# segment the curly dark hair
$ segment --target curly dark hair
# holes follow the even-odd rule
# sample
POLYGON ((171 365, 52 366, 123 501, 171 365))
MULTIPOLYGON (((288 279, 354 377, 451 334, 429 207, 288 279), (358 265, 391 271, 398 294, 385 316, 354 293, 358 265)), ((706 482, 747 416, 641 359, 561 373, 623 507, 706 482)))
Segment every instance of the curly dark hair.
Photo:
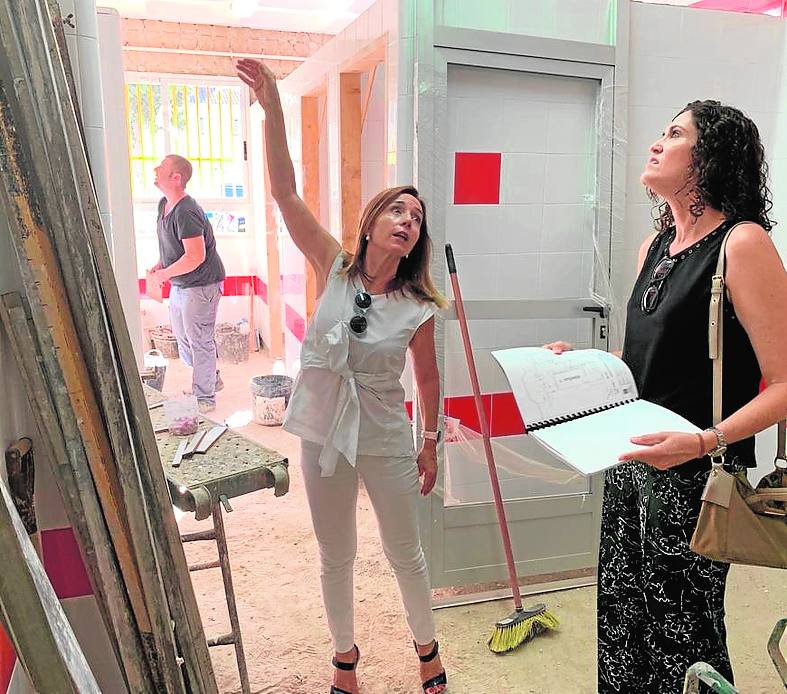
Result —
MULTIPOLYGON (((706 206, 719 210, 730 220, 756 222, 769 232, 776 223, 768 217, 773 205, 771 192, 767 186, 768 168, 759 132, 755 123, 738 109, 713 100, 692 101, 676 115, 689 111, 697 130, 697 141, 692 150, 692 161, 688 173, 692 186, 693 201, 688 209, 695 218, 701 216, 706 206)), ((664 232, 675 224, 670 206, 649 189, 648 194, 654 202, 654 218, 657 231, 664 232)))

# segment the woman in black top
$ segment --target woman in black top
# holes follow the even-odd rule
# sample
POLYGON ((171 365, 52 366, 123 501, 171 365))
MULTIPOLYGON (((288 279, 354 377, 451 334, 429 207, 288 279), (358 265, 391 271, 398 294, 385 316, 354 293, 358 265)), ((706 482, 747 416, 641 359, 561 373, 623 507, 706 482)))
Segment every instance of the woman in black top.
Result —
MULTIPOLYGON (((754 466, 754 435, 787 415, 787 273, 768 234, 773 224, 769 216, 771 205, 763 147, 755 124, 737 109, 712 101, 690 102, 670 123, 652 147, 641 181, 657 204, 656 231, 640 247, 638 274, 628 306, 623 358, 634 375, 641 396, 677 412, 705 431, 701 434, 656 431, 631 440, 644 447, 621 456, 621 464, 607 471, 602 516, 598 594, 598 692, 680 694, 686 670, 697 661, 707 662, 732 681, 724 619, 724 594, 728 565, 697 556, 689 549, 710 464, 708 453, 726 444, 726 463, 740 471, 754 466), (724 234, 738 223, 728 240, 724 324, 723 420, 712 428, 712 365, 708 355, 708 316, 711 282, 724 234), (766 387, 759 393, 761 376, 766 387)), ((558 341, 546 346, 559 353, 571 347, 558 341)))

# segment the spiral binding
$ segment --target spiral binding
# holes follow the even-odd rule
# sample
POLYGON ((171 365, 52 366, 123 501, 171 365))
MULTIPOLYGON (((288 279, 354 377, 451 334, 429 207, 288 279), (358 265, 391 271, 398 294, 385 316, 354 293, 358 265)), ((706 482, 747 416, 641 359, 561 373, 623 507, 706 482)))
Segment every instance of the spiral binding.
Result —
POLYGON ((624 405, 634 402, 639 398, 631 398, 629 399, 581 411, 576 413, 542 421, 527 426, 527 431, 530 432, 564 423, 624 405))

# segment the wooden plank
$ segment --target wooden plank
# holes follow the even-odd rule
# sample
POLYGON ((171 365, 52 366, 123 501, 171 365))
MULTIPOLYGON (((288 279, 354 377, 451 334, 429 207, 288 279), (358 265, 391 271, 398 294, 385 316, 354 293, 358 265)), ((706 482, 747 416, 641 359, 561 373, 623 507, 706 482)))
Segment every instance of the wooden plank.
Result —
MULTIPOLYGON (((70 218, 54 230, 61 255, 69 256, 74 249, 81 252, 71 256, 78 262, 72 280, 70 301, 80 298, 88 304, 95 298, 97 302, 95 315, 85 314, 95 319, 96 332, 88 331, 79 335, 86 340, 85 350, 93 359, 88 361, 93 381, 101 398, 101 410, 108 427, 125 492, 132 496, 127 511, 135 540, 136 558, 145 573, 147 606, 155 620, 154 642, 149 643, 151 666, 158 666, 171 690, 194 689, 210 694, 218 691, 196 600, 152 429, 145 413, 145 402, 134 353, 102 228, 92 181, 83 149, 76 147, 76 120, 65 117, 63 132, 54 131, 50 144, 56 148, 62 141, 70 145, 69 163, 53 181, 66 180, 70 173, 76 186, 74 201, 83 203, 85 239, 82 245, 73 245, 70 218), (95 343, 87 337, 98 333, 101 325, 107 329, 110 341, 95 343), (81 281, 91 275, 95 278, 91 286, 81 281), (88 346, 108 347, 105 351, 88 350, 88 346)), ((61 102, 47 114, 54 122, 56 113, 72 114, 73 105, 64 90, 57 90, 61 102)), ((43 34, 50 49, 51 64, 57 66, 49 27, 45 26, 43 34)), ((55 69, 52 75, 54 84, 62 86, 65 79, 63 74, 55 69)))
MULTIPOLYGON (((42 227, 34 220, 35 208, 31 203, 28 186, 16 159, 9 156, 2 194, 18 256, 23 259, 20 267, 30 303, 47 370, 47 380, 63 385, 56 389, 56 406, 62 418, 70 408, 79 425, 66 440, 66 452, 75 468, 87 462, 101 502, 102 509, 120 566, 138 627, 143 633, 151 630, 150 619, 144 599, 139 571, 135 558, 117 471, 111 460, 111 450, 95 399, 70 308, 66 299, 67 293, 60 275, 54 249, 42 227), (6 194, 12 191, 17 194, 12 197, 6 194)), ((0 140, 9 152, 18 152, 19 144, 14 128, 9 128, 6 104, 1 105, 0 140)))
MULTIPOLYGON (((301 137, 303 176, 303 200, 318 221, 321 217, 320 184, 320 160, 319 156, 320 138, 320 131, 318 101, 318 96, 303 96, 301 100, 301 137)), ((317 290, 316 275, 310 263, 306 260, 306 319, 309 321, 315 310, 317 290)))
POLYGON ((28 396, 39 434, 47 448, 46 458, 58 487, 70 522, 78 539, 84 562, 112 645, 130 691, 152 692, 151 680, 125 588, 113 551, 101 508, 87 466, 83 464, 73 467, 66 446, 66 437, 60 426, 72 432, 69 439, 76 440, 77 421, 66 410, 59 419, 44 369, 44 359, 35 336, 35 329, 17 292, 0 296, 0 318, 9 337, 9 342, 28 396))
POLYGON ((3 569, 0 573, 0 608, 5 626, 18 656, 36 691, 51 694, 102 694, 84 656, 64 612, 22 523, 4 481, 0 477, 0 554, 3 558, 3 569))
MULTIPOLYGON (((6 93, 11 147, 5 148, 24 164, 25 195, 36 194, 32 202, 17 194, 19 176, 4 176, 9 204, 24 199, 22 215, 17 214, 17 249, 40 340, 56 326, 62 328, 56 335, 54 357, 68 377, 67 396, 88 430, 81 432, 93 473, 101 478, 97 463, 106 464, 102 502, 115 516, 108 522, 123 552, 123 534, 130 539, 132 555, 123 557, 124 576, 134 585, 134 569, 144 581, 143 599, 150 621, 152 640, 146 642, 149 664, 161 680, 158 692, 181 692, 185 687, 177 657, 180 651, 191 688, 215 693, 216 685, 194 595, 148 418, 143 416, 144 403, 131 345, 100 222, 90 175, 79 139, 73 107, 46 14, 39 0, 0 1, 0 28, 5 61, 0 61, 1 82, 18 86, 13 94, 6 93), (74 318, 65 318, 65 327, 52 318, 64 302, 51 306, 40 297, 52 298, 51 286, 40 291, 35 274, 63 289, 74 318), (31 230, 34 234, 34 263, 29 263, 28 242, 31 230)), ((133 603, 138 621, 143 615, 138 604, 133 603)))
POLYGON ((360 73, 354 72, 340 73, 340 179, 341 201, 342 247, 347 251, 354 252, 357 242, 361 205, 361 106, 360 73))

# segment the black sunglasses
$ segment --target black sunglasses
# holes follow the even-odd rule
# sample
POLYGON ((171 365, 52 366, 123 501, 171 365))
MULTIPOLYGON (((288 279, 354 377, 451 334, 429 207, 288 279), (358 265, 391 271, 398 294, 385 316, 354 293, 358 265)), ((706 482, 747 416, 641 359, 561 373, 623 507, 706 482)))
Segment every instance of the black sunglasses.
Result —
POLYGON ((367 309, 371 306, 372 298, 369 293, 361 289, 356 289, 356 293, 354 299, 354 307, 356 314, 349 320, 349 326, 356 334, 361 335, 367 330, 368 323, 365 314, 367 309))
POLYGON ((665 256, 655 266, 649 283, 642 295, 641 302, 641 310, 647 314, 652 313, 658 305, 663 284, 677 263, 677 259, 665 256))

